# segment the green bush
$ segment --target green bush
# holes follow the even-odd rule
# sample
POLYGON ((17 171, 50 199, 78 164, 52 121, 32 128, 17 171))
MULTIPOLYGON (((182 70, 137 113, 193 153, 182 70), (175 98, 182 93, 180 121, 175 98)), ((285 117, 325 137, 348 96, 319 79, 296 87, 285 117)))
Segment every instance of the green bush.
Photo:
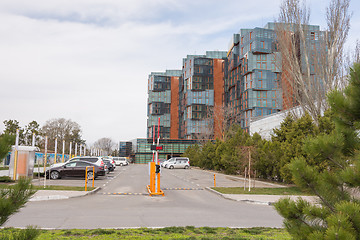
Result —
POLYGON ((0 182, 6 182, 7 183, 12 182, 16 182, 13 180, 8 176, 1 176, 0 178, 0 182))

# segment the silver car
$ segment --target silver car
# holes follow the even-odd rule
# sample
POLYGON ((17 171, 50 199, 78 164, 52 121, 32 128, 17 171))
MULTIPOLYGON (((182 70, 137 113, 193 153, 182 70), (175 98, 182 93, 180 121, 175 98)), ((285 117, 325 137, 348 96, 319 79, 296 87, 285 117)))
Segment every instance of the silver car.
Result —
POLYGON ((172 158, 168 160, 165 164, 165 167, 170 169, 179 168, 188 169, 190 166, 189 160, 188 158, 180 157, 175 157, 177 158, 172 158))

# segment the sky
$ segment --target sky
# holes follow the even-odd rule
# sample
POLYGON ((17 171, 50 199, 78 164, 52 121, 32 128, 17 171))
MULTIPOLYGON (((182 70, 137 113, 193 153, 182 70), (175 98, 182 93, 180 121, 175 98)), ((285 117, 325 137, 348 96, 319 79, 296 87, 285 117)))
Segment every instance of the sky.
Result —
MULTIPOLYGON (((235 0, 99 0, 0 0, 0 133, 4 128, 3 120, 18 120, 22 128, 35 119, 41 126, 48 120, 58 118, 71 119, 81 126, 83 139, 90 145, 102 137, 108 137, 117 142, 146 137, 147 99, 147 85, 148 75, 152 72, 162 72, 168 69, 182 69, 182 59, 189 54, 204 54, 208 50, 220 50, 227 51, 232 35, 242 28, 264 27, 267 22, 274 21, 279 13, 280 0, 255 0, 251 1, 235 0)), ((347 48, 353 47, 356 39, 360 39, 360 1, 352 0, 350 8, 353 13, 347 48)), ((311 12, 311 24, 325 28, 325 10, 328 0, 307 0, 311 12)))

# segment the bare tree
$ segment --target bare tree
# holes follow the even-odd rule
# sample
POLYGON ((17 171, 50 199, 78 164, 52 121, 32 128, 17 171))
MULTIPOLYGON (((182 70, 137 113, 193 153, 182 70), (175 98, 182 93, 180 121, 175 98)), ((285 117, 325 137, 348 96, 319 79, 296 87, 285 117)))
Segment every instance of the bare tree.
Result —
POLYGON ((347 75, 349 74, 350 70, 354 63, 360 63, 360 41, 358 40, 357 39, 354 49, 350 49, 346 54, 345 63, 345 68, 347 71, 347 75))
POLYGON ((234 109, 228 106, 214 106, 214 107, 208 110, 208 118, 214 119, 213 120, 213 124, 212 128, 214 133, 214 137, 220 140, 225 140, 226 133, 229 128, 234 122, 234 118, 233 113, 234 109))
MULTIPOLYGON (((55 118, 57 119, 53 119, 46 121, 41 130, 41 134, 44 136, 48 136, 49 141, 48 146, 53 146, 48 148, 50 149, 54 148, 54 143, 56 137, 58 140, 58 152, 60 152, 62 148, 62 142, 64 139, 66 143, 72 142, 73 143, 84 144, 86 140, 83 140, 81 136, 82 132, 81 128, 79 124, 69 119, 67 120, 63 118, 55 118)), ((64 151, 68 151, 69 144, 66 144, 66 150, 64 151)))
POLYGON ((98 139, 94 144, 94 148, 100 149, 102 150, 104 155, 108 155, 112 153, 113 151, 114 145, 115 147, 115 143, 111 138, 103 137, 105 138, 98 139))
MULTIPOLYGON (((301 4, 300 0, 284 0, 280 7, 280 13, 278 22, 276 26, 277 43, 281 52, 282 59, 281 63, 283 72, 282 76, 282 80, 284 96, 284 108, 290 108, 299 104, 303 111, 307 111, 313 118, 316 121, 323 111, 328 108, 326 100, 326 95, 329 91, 340 88, 344 85, 344 59, 343 48, 349 31, 351 15, 349 12, 349 6, 350 0, 331 0, 329 5, 326 10, 327 30, 321 31, 309 25, 310 10, 306 7, 305 3, 301 4)), ((295 113, 294 117, 299 117, 295 113)))

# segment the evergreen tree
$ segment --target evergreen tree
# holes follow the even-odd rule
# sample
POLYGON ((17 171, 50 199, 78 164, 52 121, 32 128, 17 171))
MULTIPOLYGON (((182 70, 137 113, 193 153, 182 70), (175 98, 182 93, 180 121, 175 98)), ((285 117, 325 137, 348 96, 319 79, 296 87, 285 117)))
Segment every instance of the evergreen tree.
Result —
MULTIPOLYGON (((278 164, 277 165, 278 169, 280 172, 279 180, 283 180, 287 182, 292 182, 292 177, 291 172, 288 167, 291 160, 296 157, 306 157, 307 155, 303 148, 304 141, 309 137, 317 135, 318 129, 309 114, 305 113, 303 116, 295 121, 289 114, 282 123, 280 128, 274 130, 274 134, 272 137, 272 144, 268 147, 273 146, 280 146, 279 151, 281 152, 278 164)), ((275 154, 275 156, 279 156, 279 154, 275 154)))
POLYGON ((335 125, 335 129, 327 134, 321 134, 315 138, 308 140, 305 144, 305 148, 308 153, 308 158, 302 157, 297 157, 289 164, 289 168, 292 174, 294 182, 301 188, 314 194, 319 198, 318 205, 313 205, 303 200, 291 201, 289 198, 281 200, 274 205, 277 210, 285 219, 284 225, 292 236, 296 239, 360 239, 360 202, 357 195, 357 191, 360 186, 360 143, 358 133, 360 126, 360 64, 356 64, 351 71, 349 84, 344 92, 336 91, 332 92, 328 98, 329 104, 331 108, 335 125), (309 159, 322 164, 322 166, 309 164, 309 159))
MULTIPOLYGON (((31 184, 31 179, 20 178, 17 184, 4 188, 0 190, 0 227, 4 224, 12 214, 16 213, 19 209, 25 205, 25 204, 36 191, 33 188, 31 184)), ((18 239, 29 240, 34 239, 40 234, 40 230, 29 227, 26 229, 22 230, 18 233, 10 236, 1 236, 0 234, 0 239, 18 239)), ((7 155, 11 147, 15 140, 15 136, 11 135, 3 134, 0 137, 0 160, 7 155)))
POLYGON ((15 136, 13 135, 2 134, 1 136, 0 134, 0 163, 7 155, 11 149, 11 144, 12 146, 15 142, 15 136))

